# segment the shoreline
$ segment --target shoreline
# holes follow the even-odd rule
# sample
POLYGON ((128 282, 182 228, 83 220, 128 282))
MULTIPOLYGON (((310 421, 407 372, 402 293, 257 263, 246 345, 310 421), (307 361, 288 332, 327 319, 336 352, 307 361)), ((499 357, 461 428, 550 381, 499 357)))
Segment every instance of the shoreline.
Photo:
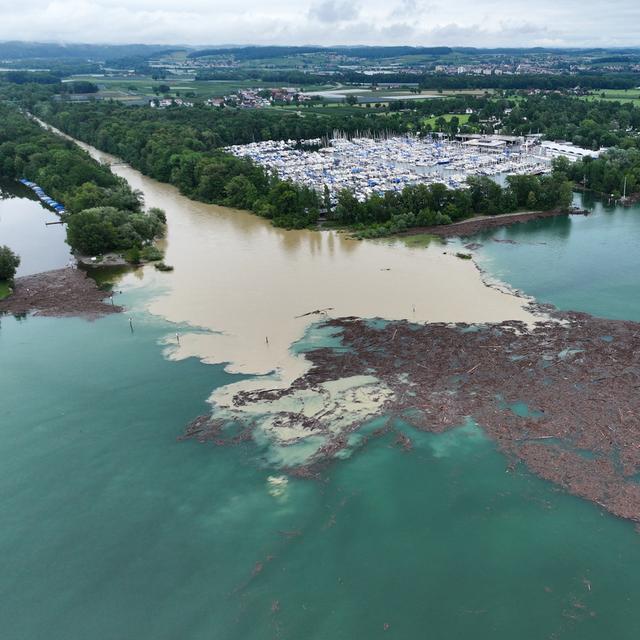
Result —
POLYGON ((6 298, 0 301, 0 314, 25 315, 31 313, 37 316, 58 317, 82 317, 93 320, 105 315, 122 312, 123 307, 106 302, 107 293, 98 286, 83 270, 68 267, 16 278, 12 293, 6 298))
POLYGON ((471 236, 486 230, 513 225, 531 220, 562 216, 577 215, 588 215, 588 211, 580 210, 571 210, 567 211, 555 210, 539 211, 518 212, 488 216, 479 216, 445 225, 426 227, 415 227, 395 234, 399 237, 427 234, 443 238, 471 236))

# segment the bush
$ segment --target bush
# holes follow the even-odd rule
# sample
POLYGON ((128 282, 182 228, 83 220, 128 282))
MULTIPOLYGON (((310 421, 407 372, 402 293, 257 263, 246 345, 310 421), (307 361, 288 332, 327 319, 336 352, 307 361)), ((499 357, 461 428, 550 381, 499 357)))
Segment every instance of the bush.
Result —
POLYGON ((162 260, 163 256, 163 252, 154 245, 148 245, 143 248, 140 253, 141 260, 150 261, 157 261, 162 260))
POLYGON ((141 253, 137 246, 126 251, 124 254, 125 259, 130 263, 136 265, 140 264, 141 260, 141 253))

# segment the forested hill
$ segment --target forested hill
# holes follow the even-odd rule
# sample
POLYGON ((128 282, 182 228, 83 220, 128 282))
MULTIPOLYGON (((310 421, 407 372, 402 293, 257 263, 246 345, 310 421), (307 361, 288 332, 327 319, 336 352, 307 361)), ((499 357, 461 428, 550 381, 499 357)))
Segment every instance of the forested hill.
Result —
POLYGON ((139 44, 123 45, 71 44, 13 41, 8 42, 0 42, 0 59, 9 60, 31 59, 29 60, 74 59, 79 61, 100 60, 139 55, 150 56, 170 48, 165 45, 155 45, 139 44))
POLYGON ((369 59, 387 58, 414 55, 428 55, 439 56, 451 54, 453 50, 449 47, 423 47, 401 46, 340 46, 332 47, 310 46, 248 46, 244 47, 210 48, 191 52, 188 57, 195 58, 218 56, 232 56, 237 60, 254 60, 285 57, 295 55, 318 53, 330 54, 369 59))

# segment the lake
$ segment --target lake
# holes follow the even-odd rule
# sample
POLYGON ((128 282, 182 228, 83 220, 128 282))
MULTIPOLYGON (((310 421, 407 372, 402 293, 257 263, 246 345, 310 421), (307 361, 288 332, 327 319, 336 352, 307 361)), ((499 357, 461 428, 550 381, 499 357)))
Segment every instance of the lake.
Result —
MULTIPOLYGON (((124 166, 116 169, 145 194, 147 206, 164 206, 168 215, 167 261, 177 268, 171 275, 143 268, 119 280, 117 300, 128 312, 91 322, 70 318, 2 318, 0 329, 0 489, 2 496, 0 611, 3 638, 126 639, 398 638, 565 639, 636 638, 640 632, 638 535, 634 527, 520 469, 506 474, 507 462, 472 420, 440 435, 417 432, 397 422, 415 443, 411 453, 395 446, 391 435, 363 441, 348 458, 335 461, 317 481, 287 476, 269 439, 223 447, 178 440, 189 420, 216 408, 229 389, 281 384, 304 370, 303 349, 336 343, 314 324, 320 317, 295 318, 308 311, 333 306, 327 313, 396 319, 489 321, 506 317, 531 318, 520 298, 485 287, 472 264, 450 255, 456 245, 350 241, 337 233, 283 232, 246 213, 196 203, 124 166)), ((640 254, 631 252, 637 210, 594 208, 593 216, 539 221, 483 234, 478 259, 490 275, 559 306, 637 319, 636 280, 631 276, 640 254), (616 285, 599 307, 596 298, 616 285)), ((385 416, 370 420, 363 433, 377 429, 385 416)))

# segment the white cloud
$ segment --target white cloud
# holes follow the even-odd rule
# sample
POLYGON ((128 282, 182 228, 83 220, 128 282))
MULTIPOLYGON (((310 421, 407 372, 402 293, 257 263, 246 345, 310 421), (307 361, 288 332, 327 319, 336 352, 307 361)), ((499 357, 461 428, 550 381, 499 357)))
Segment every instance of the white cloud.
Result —
POLYGON ((593 0, 537 0, 534 8, 529 0, 459 0, 453 4, 438 0, 369 0, 359 3, 348 0, 215 0, 33 0, 20 4, 12 0, 0 0, 0 39, 42 41, 189 44, 390 44, 490 46, 532 46, 553 44, 558 46, 639 45, 640 2, 636 0, 612 0, 606 6, 593 0))

